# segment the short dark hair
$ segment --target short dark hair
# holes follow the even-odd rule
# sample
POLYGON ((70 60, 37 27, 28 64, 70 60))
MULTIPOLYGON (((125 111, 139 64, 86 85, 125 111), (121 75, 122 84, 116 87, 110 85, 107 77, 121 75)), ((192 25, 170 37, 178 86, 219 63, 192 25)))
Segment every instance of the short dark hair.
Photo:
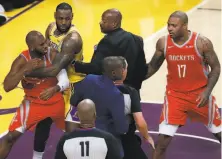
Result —
POLYGON ((56 11, 61 10, 59 9, 64 10, 71 10, 72 12, 72 8, 68 3, 62 2, 64 3, 60 3, 56 8, 56 11))
POLYGON ((188 24, 188 17, 186 13, 182 11, 177 11, 173 12, 170 16, 171 17, 175 17, 180 18, 180 19, 184 24, 188 24))
POLYGON ((111 56, 104 58, 104 59, 102 64, 103 72, 109 73, 114 70, 120 68, 121 68, 125 69, 126 67, 126 59, 124 57, 120 56, 111 56))

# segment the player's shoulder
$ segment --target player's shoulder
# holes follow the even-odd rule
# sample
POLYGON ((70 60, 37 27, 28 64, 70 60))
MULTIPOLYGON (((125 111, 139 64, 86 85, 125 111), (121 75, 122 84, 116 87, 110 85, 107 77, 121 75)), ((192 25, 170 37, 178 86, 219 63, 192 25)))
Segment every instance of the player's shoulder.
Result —
POLYGON ((162 36, 157 40, 156 44, 156 48, 160 50, 164 51, 166 40, 167 42, 167 37, 169 36, 165 35, 167 36, 162 36))
POLYGON ((47 28, 48 29, 52 29, 52 27, 53 27, 57 24, 55 22, 51 22, 51 24, 50 22, 47 28))
POLYGON ((157 43, 161 43, 165 44, 165 42, 167 39, 168 35, 163 35, 165 36, 161 36, 157 41, 157 43))
POLYGON ((74 30, 73 31, 67 34, 66 37, 69 38, 74 38, 79 37, 77 38, 81 37, 80 33, 78 31, 74 30))
POLYGON ((199 36, 197 38, 197 42, 204 42, 202 43, 206 42, 210 42, 210 39, 207 37, 201 34, 196 35, 199 36))
POLYGON ((21 51, 21 54, 29 54, 29 50, 28 49, 24 49, 26 50, 21 51))
POLYGON ((28 61, 30 57, 29 50, 27 49, 25 50, 24 50, 18 55, 22 57, 23 57, 28 61))
POLYGON ((80 35, 77 31, 73 31, 73 32, 67 34, 64 39, 63 42, 64 43, 71 43, 76 42, 74 43, 79 42, 77 43, 81 42, 82 44, 82 39, 80 35))
POLYGON ((208 37, 204 36, 205 35, 198 34, 198 36, 196 42, 197 48, 200 53, 207 51, 205 50, 213 49, 213 45, 211 41, 208 37))

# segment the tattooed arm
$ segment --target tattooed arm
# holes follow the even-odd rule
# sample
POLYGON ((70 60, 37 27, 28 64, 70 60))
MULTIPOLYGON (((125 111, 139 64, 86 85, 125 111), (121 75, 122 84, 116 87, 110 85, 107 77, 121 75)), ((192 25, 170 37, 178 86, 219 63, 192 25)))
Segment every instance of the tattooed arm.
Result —
POLYGON ((32 77, 55 77, 61 70, 61 69, 65 68, 71 63, 74 58, 76 53, 80 52, 82 48, 82 41, 81 37, 77 32, 73 32, 64 39, 61 50, 62 50, 61 53, 56 54, 55 58, 54 58, 52 66, 48 67, 43 67, 45 68, 38 69, 27 75, 27 76, 32 77))
POLYGON ((220 73, 220 64, 217 56, 214 50, 213 44, 212 43, 208 38, 201 36, 199 36, 197 40, 197 47, 199 52, 202 53, 203 59, 204 57, 204 62, 210 66, 211 70, 208 76, 208 81, 207 86, 204 92, 202 92, 197 100, 199 100, 199 102, 198 106, 201 107, 205 105, 208 100, 209 96, 211 93, 214 87, 218 80, 220 73))
POLYGON ((165 37, 162 37, 157 41, 156 46, 156 50, 151 60, 148 64, 148 71, 146 77, 146 79, 150 77, 157 72, 164 61, 165 60, 164 51, 165 41, 165 37))

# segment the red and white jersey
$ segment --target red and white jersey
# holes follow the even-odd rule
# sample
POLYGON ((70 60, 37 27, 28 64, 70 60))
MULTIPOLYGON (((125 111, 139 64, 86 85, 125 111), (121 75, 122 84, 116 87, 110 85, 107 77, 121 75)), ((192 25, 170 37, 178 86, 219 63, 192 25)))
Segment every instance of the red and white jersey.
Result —
POLYGON ((175 43, 174 42, 169 35, 166 37, 165 50, 165 56, 167 63, 168 74, 167 77, 167 89, 171 89, 176 91, 183 92, 191 91, 196 90, 203 87, 207 85, 209 69, 208 65, 204 63, 202 55, 198 52, 197 45, 197 39, 199 34, 195 33, 196 32, 191 32, 189 39, 182 45, 179 45, 175 43))
MULTIPOLYGON (((62 94, 59 92, 57 93, 52 97, 46 101, 41 100, 39 99, 40 93, 44 91, 46 89, 56 86, 58 81, 56 77, 44 78, 40 78, 42 79, 36 78, 24 77, 21 82, 24 89, 25 95, 25 99, 31 100, 32 102, 44 104, 48 104, 56 102, 62 98, 62 94)), ((51 65, 50 55, 50 51, 43 57, 44 61, 45 67, 47 67, 51 65)), ((27 51, 23 51, 20 55, 24 57, 27 61, 31 60, 31 56, 28 49, 27 51)))

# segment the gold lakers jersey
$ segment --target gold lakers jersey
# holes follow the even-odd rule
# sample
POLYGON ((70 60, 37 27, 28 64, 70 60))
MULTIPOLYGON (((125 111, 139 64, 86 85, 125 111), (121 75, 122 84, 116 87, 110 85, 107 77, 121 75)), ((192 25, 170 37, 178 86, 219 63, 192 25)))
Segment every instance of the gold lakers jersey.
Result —
MULTIPOLYGON (((69 34, 73 32, 78 32, 77 28, 73 25, 72 25, 68 31, 68 32, 65 33, 58 36, 54 34, 54 33, 57 28, 56 24, 54 23, 51 28, 49 32, 49 39, 51 42, 52 46, 58 50, 60 52, 61 52, 61 48, 64 38, 69 34)), ((76 73, 74 67, 70 65, 69 67, 68 65, 67 71, 70 82, 71 83, 75 83, 82 80, 83 79, 85 75, 80 73, 76 73)), ((83 52, 82 50, 77 54, 76 55, 74 60, 78 61, 82 61, 83 59, 83 52)))

